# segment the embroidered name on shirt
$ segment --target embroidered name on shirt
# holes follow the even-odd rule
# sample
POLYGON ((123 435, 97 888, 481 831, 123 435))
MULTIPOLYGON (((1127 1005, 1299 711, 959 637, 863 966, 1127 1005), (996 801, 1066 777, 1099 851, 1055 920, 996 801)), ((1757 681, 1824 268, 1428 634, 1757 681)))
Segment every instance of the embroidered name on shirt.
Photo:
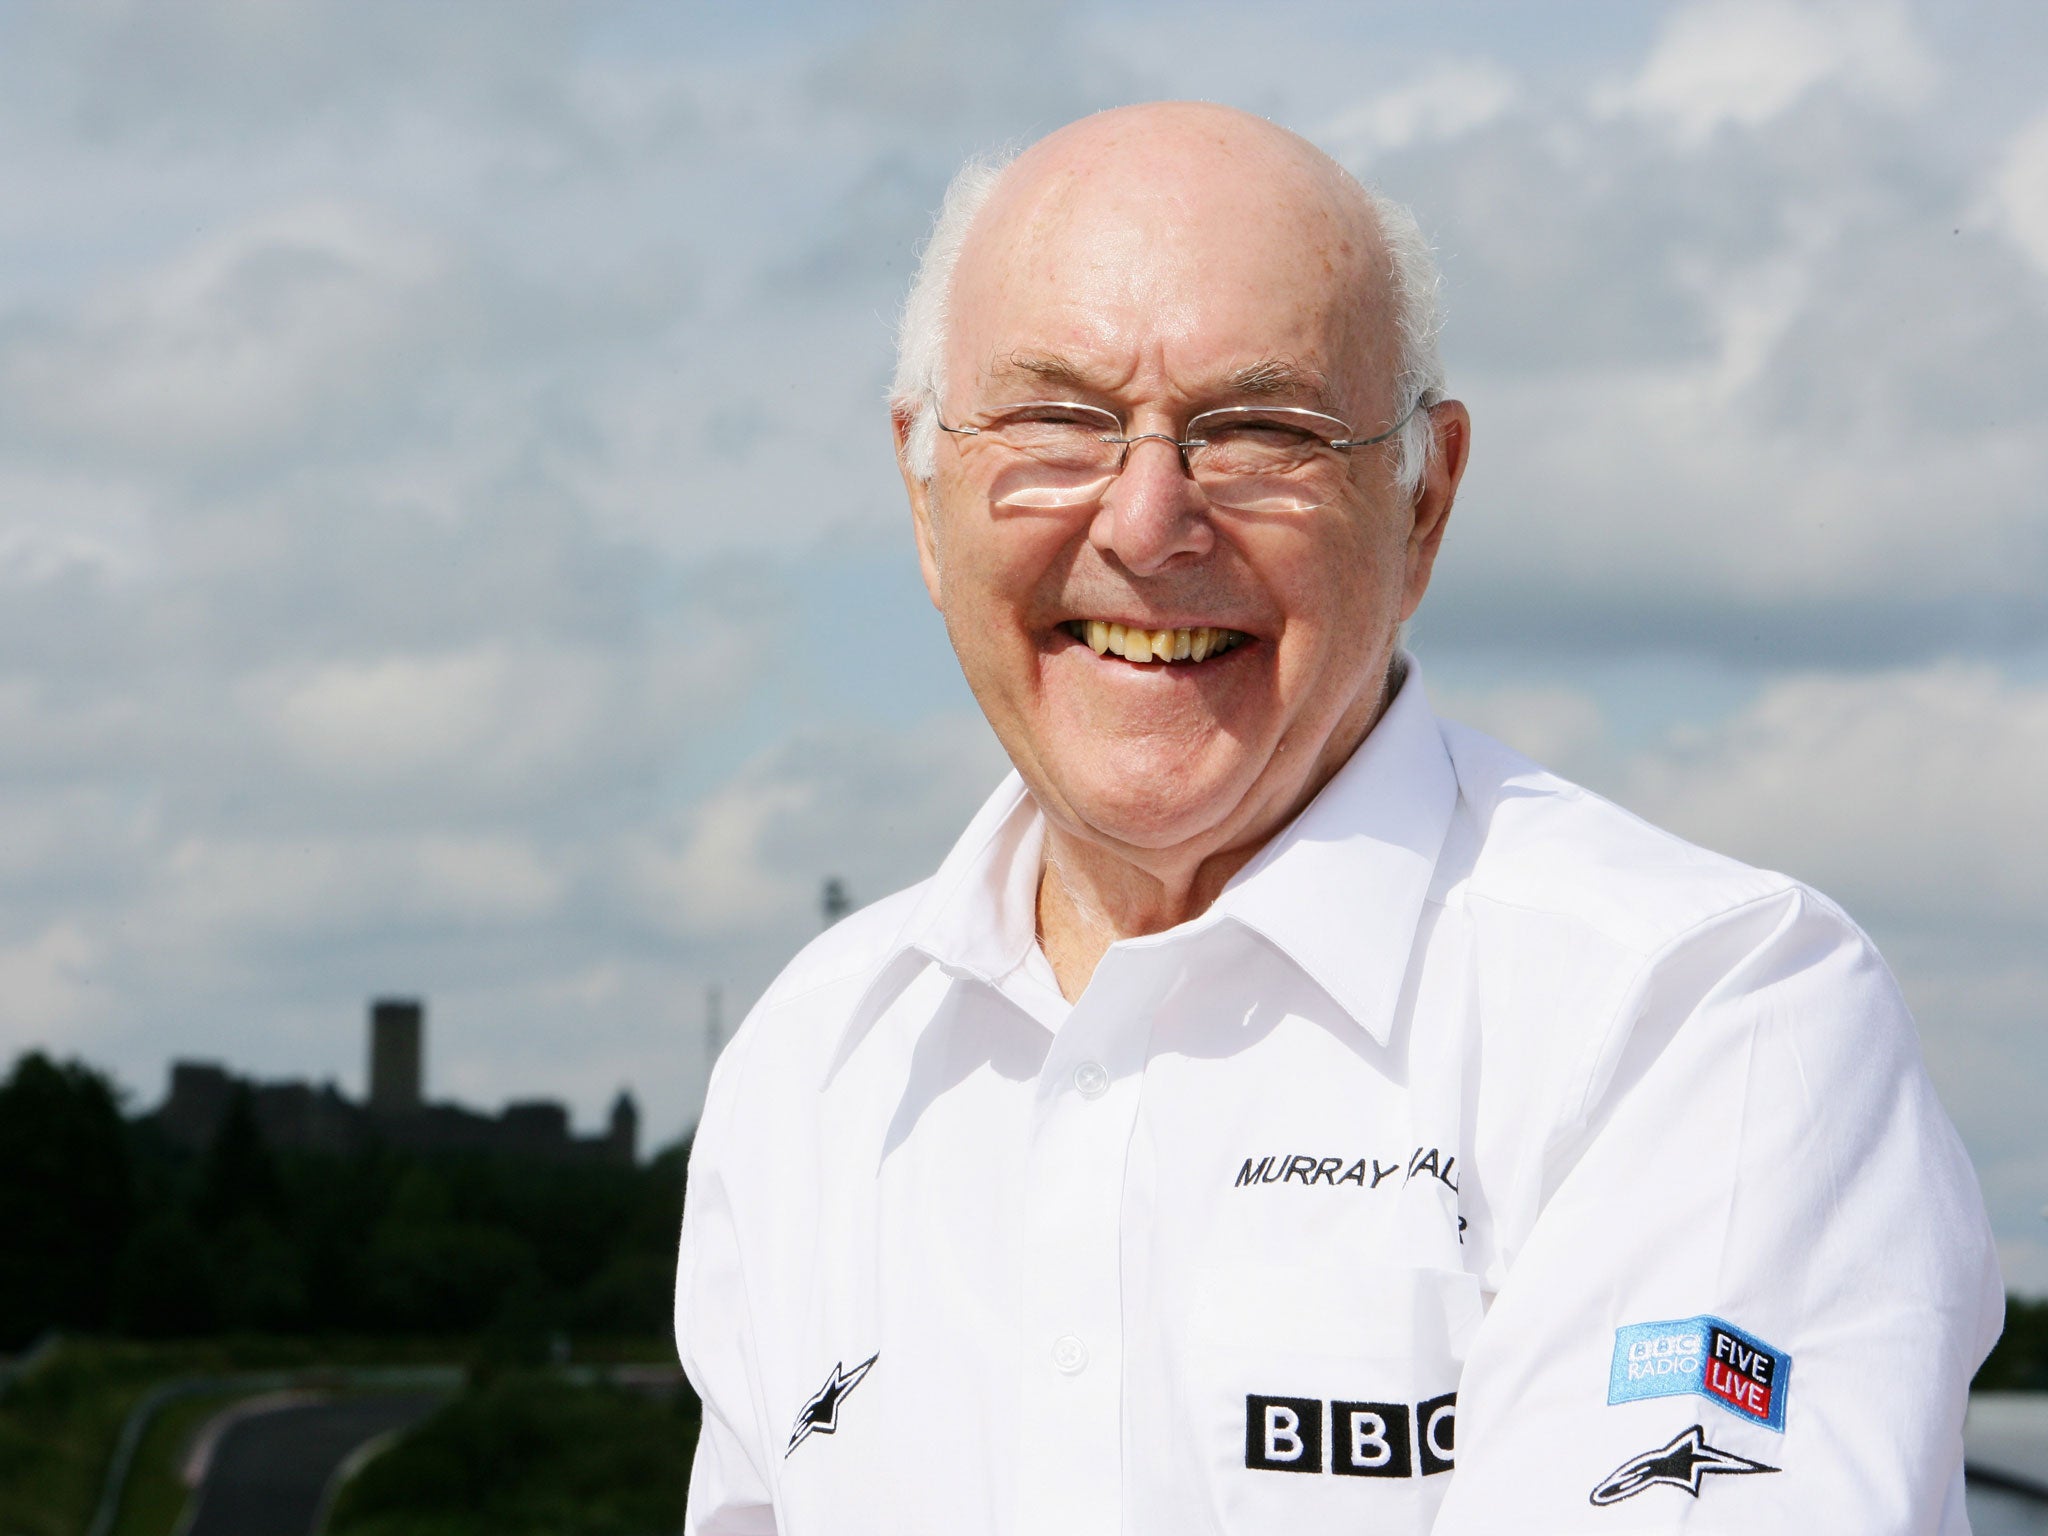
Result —
POLYGON ((1715 1316, 1702 1316, 1633 1325, 1617 1329, 1611 1368, 1608 1402, 1612 1404, 1677 1395, 1696 1395, 1752 1423, 1783 1433, 1791 1357, 1715 1316))
POLYGON ((1418 1146, 1405 1157, 1382 1163, 1378 1158, 1282 1154, 1245 1158, 1232 1187, 1246 1187, 1297 1182, 1306 1187, 1327 1186, 1334 1188, 1350 1185, 1370 1192, 1397 1178, 1396 1189, 1419 1177, 1436 1179, 1455 1194, 1459 1188, 1452 1176, 1457 1159, 1455 1155, 1444 1156, 1439 1148, 1418 1146))
POLYGON ((1413 1405, 1404 1402, 1340 1401, 1248 1394, 1246 1398, 1245 1466, 1251 1470, 1353 1476, 1405 1478, 1438 1474, 1454 1470, 1456 1395, 1453 1391, 1413 1405))

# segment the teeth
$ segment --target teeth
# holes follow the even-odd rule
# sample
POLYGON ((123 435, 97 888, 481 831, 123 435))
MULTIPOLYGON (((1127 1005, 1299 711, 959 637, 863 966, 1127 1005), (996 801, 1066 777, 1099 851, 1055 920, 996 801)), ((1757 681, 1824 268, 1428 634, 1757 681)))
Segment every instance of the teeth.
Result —
POLYGON ((1239 646, 1249 637, 1237 631, 1213 626, 1153 630, 1106 621, 1076 620, 1063 625, 1067 632, 1090 646, 1098 655, 1112 654, 1141 665, 1159 662, 1200 662, 1239 646))

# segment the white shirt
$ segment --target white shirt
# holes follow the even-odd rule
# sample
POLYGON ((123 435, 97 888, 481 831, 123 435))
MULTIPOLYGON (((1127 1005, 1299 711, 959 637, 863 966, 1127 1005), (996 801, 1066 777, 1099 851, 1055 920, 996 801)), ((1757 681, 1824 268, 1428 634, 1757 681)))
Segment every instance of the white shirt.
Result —
POLYGON ((705 1406, 686 1523, 691 1533, 1195 1536, 1195 1532, 1964 1532, 1960 1428, 1968 1379, 1999 1330, 2003 1300, 1975 1176, 1930 1086, 1896 984, 1863 934, 1814 891, 1689 846, 1430 711, 1413 665, 1387 715, 1318 797, 1191 923, 1110 947, 1078 1002, 1064 1001, 1033 935, 1044 823, 1014 776, 984 806, 932 880, 859 912, 807 947, 760 1001, 718 1063, 691 1161, 676 1303, 680 1352, 705 1406))

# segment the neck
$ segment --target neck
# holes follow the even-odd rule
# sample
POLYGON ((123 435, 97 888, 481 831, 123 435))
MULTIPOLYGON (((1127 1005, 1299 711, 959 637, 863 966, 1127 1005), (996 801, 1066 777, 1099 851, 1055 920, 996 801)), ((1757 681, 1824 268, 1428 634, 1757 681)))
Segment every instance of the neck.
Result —
POLYGON ((1065 997, 1077 1001, 1109 947, 1120 940, 1158 933, 1197 918, 1208 909, 1231 879, 1283 828, 1311 802, 1382 717, 1401 680, 1398 657, 1389 666, 1383 686, 1354 720, 1343 721, 1327 740, 1308 779, 1272 813, 1257 820, 1248 835, 1224 839, 1219 846, 1183 845, 1167 850, 1144 850, 1113 844, 1049 820, 1036 906, 1039 941, 1065 997))

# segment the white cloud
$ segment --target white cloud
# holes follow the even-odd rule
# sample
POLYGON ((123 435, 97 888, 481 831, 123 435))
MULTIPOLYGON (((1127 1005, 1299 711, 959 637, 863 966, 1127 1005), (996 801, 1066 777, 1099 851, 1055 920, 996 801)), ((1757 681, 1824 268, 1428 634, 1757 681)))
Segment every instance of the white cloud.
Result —
MULTIPOLYGON (((1942 936, 1929 952, 1938 953, 1973 926, 1989 925, 1989 942, 2048 913, 2048 807, 2035 788, 2048 754, 2048 684, 2015 680, 1989 664, 1950 662, 1892 671, 1793 674, 1767 680, 1745 704, 1719 719, 1688 722, 1641 746, 1619 743, 1598 696, 1565 684, 1445 692, 1439 707, 1692 841, 1757 865, 1782 870, 1833 895, 1859 916, 1877 915, 1894 931, 1942 936)), ((2011 1012, 2020 992, 2008 980, 1995 1001, 1982 991, 1989 977, 1982 971, 1965 1011, 2011 1012)))
POLYGON ((698 933, 774 932, 799 935, 816 907, 822 878, 838 875, 863 904, 928 875, 959 831, 1009 766, 981 718, 935 716, 902 735, 863 727, 803 733, 762 754, 694 807, 680 826, 634 851, 633 876, 644 908, 655 924, 698 933))
POLYGON ((1381 151, 1404 148, 1424 139, 1453 139, 1491 123, 1513 107, 1520 91, 1515 76, 1499 63, 1483 59, 1462 59, 1422 71, 1416 79, 1347 107, 1306 135, 1338 159, 1354 162, 1368 161, 1381 151))
POLYGON ((421 839, 416 848, 416 885, 405 904, 410 914, 430 920, 440 918, 530 921, 553 913, 568 887, 564 874, 527 841, 511 837, 463 837, 440 835, 421 839))
POLYGON ((1923 102, 1934 81, 1935 67, 1902 5, 1884 0, 1696 0, 1670 13, 1653 50, 1633 79, 1603 87, 1594 98, 1601 111, 1647 117, 1664 122, 1682 144, 1697 148, 1725 124, 1756 129, 1779 118, 1816 89, 1836 83, 1860 98, 1899 109, 1923 102))
POLYGON ((347 663, 321 668, 300 682, 285 684, 275 708, 276 722, 291 750, 314 771, 345 777, 403 779, 426 773, 473 769, 510 704, 514 681, 510 660, 501 647, 490 646, 448 656, 391 658, 367 663, 347 663))
POLYGON ((106 478, 86 466, 48 472, 0 463, 0 588, 49 582, 83 570, 116 582, 130 582, 156 564, 156 543, 144 491, 135 484, 106 478))
POLYGON ((386 931, 447 932, 472 927, 523 929, 557 911, 569 885, 570 871, 527 839, 510 833, 410 836, 192 836, 180 840, 162 856, 146 909, 167 934, 225 956, 246 945, 326 935, 330 940, 386 931))
POLYGON ((1606 766, 1610 747, 1607 719, 1598 701, 1581 690, 1565 685, 1520 685, 1481 689, 1432 689, 1432 704, 1440 713, 1493 736, 1554 771, 1572 779, 1596 775, 1606 766))
POLYGON ((361 797, 387 817, 409 802, 430 818, 544 802, 575 783, 593 787, 616 773, 638 774, 651 757, 676 750, 689 723, 718 716, 747 674, 745 629, 727 622, 672 623, 656 618, 643 634, 615 644, 499 639, 452 649, 266 668, 238 685, 240 704, 303 781, 361 797))
MULTIPOLYGON (((1728 305, 1725 339, 1712 356, 1668 366, 1612 367, 1468 381, 1478 446, 1446 564, 1454 573, 1533 593, 1568 591, 1588 616, 1631 609, 1646 596, 1704 607, 1730 605, 1721 622, 1736 628, 1742 607, 1775 608, 1791 619, 1824 603, 1881 609, 1961 599, 2028 599, 2048 576, 2048 540, 2039 514, 2038 487, 2048 476, 2048 439, 2031 401, 2008 395, 1938 432, 1905 421, 1913 402, 1885 398, 1886 380, 1852 376, 1841 360, 1829 359, 1822 394, 1799 390, 1780 412, 1764 402, 1781 388, 1767 374, 1786 363, 1788 312, 1753 296, 1728 305)), ((1859 333, 1882 320, 1859 313, 1846 317, 1859 333)))
POLYGON ((33 1046, 62 1051, 78 1047, 81 1029, 102 1018, 116 1000, 94 984, 101 951, 90 935, 74 922, 59 920, 23 942, 0 947, 0 996, 6 999, 0 1049, 11 1059, 12 1053, 33 1046))
POLYGON ((2048 805, 2037 792, 2042 764, 2048 763, 2048 685, 2012 682, 1987 665, 1945 664, 1923 669, 1852 676, 1802 675, 1771 682, 1748 708, 1717 726, 1692 728, 1626 766, 1622 782, 1627 803, 1699 842, 1787 871, 1849 900, 1930 923, 2011 922, 2018 913, 2048 913, 2048 805))
POLYGON ((657 922, 684 931, 727 935, 787 921, 811 899, 813 883, 800 872, 766 867, 762 845, 777 827, 814 809, 819 791, 815 784, 767 781, 748 772, 698 803, 685 830, 669 838, 634 850, 631 868, 644 900, 657 922))
POLYGON ((445 261, 429 242, 368 210, 330 202, 259 215, 236 228, 197 240, 165 267, 105 289, 85 302, 73 320, 29 332, 0 355, 0 395, 14 436, 176 462, 211 452, 266 444, 305 429, 318 413, 358 409, 394 353, 439 330, 451 314, 448 301, 427 298, 445 271, 445 261))
POLYGON ((2044 276, 2048 276, 2048 114, 2039 115, 2022 127, 2006 145, 1989 180, 1984 200, 1993 219, 2044 276))

